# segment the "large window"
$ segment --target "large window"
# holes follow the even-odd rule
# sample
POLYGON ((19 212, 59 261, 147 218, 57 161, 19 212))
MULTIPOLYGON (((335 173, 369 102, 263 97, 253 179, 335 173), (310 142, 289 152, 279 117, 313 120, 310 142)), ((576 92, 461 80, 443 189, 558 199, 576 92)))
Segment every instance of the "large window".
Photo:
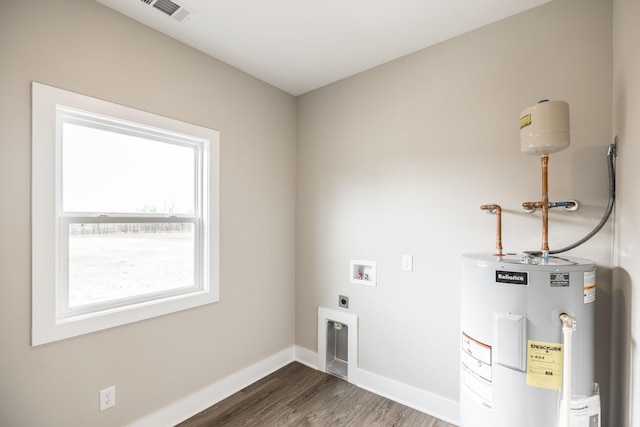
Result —
POLYGON ((44 343, 217 301, 218 295, 218 132, 208 129, 35 83, 33 87, 32 184, 33 296, 33 346, 44 343))

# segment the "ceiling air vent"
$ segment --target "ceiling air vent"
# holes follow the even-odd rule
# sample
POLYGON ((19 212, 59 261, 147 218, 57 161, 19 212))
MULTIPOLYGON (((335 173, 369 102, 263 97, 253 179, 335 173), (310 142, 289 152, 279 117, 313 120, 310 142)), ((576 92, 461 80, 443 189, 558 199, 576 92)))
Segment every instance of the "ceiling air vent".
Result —
POLYGON ((171 16, 177 11, 181 8, 180 7, 179 5, 169 0, 157 0, 152 6, 156 8, 170 16, 171 16))
POLYGON ((191 14, 191 11, 185 7, 173 1, 169 0, 140 0, 144 3, 152 6, 158 10, 166 14, 174 19, 178 21, 182 21, 191 14))
POLYGON ((181 21, 191 13, 190 11, 183 7, 182 7, 171 16, 178 21, 181 21))

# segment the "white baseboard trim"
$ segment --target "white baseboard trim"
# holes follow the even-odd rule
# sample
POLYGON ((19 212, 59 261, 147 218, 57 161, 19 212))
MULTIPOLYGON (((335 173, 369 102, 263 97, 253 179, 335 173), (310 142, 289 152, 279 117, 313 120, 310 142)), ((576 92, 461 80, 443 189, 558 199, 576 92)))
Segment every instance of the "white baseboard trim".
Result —
POLYGON ((318 370, 317 353, 302 347, 295 345, 295 360, 311 368, 318 370))
MULTIPOLYGON (((455 425, 459 425, 459 403, 420 389, 356 367, 355 372, 349 372, 348 377, 349 382, 361 388, 442 420, 455 425)), ((317 353, 297 346, 295 352, 297 361, 313 368, 319 369, 310 362, 317 360, 317 353)))
MULTIPOLYGON (((459 425, 459 403, 420 389, 358 368, 354 381, 349 381, 361 388, 369 391, 447 422, 455 425, 459 425)), ((351 374, 349 376, 351 380, 351 374)))
MULTIPOLYGON (((260 361, 198 391, 130 424, 130 427, 155 427, 162 426, 171 427, 189 418, 294 361, 298 362, 317 370, 317 354, 310 350, 297 346, 292 346, 260 361)), ((459 403, 405 384, 358 368, 355 372, 349 374, 349 382, 359 387, 455 425, 459 425, 459 403)))
POLYGON ((130 424, 130 427, 153 427, 164 426, 171 427, 185 420, 270 374, 295 360, 295 347, 290 347, 233 374, 155 412, 130 424))

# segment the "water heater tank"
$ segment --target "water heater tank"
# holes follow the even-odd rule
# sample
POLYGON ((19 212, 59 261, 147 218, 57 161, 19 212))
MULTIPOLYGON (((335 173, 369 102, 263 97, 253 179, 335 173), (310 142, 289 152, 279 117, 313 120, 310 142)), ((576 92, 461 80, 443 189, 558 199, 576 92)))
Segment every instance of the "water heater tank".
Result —
MULTIPOLYGON (((460 427, 554 427, 558 425, 558 406, 563 374, 563 335, 560 315, 565 313, 576 318, 576 327, 572 337, 572 376, 571 385, 572 399, 588 398, 594 393, 595 375, 594 350, 595 306, 595 263, 584 259, 552 257, 544 258, 527 255, 497 256, 490 254, 466 254, 462 258, 461 309, 461 346, 460 427)), ((599 420, 592 417, 587 425, 600 425, 599 420)))

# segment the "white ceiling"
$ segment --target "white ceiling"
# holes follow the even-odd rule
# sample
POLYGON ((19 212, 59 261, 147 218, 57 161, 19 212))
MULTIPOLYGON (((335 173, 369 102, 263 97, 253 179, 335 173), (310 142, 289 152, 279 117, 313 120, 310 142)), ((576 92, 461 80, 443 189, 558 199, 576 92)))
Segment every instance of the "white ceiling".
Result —
POLYGON ((154 7, 154 3, 168 0, 95 0, 105 5, 293 95, 301 94, 480 27, 545 3, 552 0, 169 0, 182 8, 171 16, 154 7), (177 20, 178 12, 190 12, 182 21, 177 20))

